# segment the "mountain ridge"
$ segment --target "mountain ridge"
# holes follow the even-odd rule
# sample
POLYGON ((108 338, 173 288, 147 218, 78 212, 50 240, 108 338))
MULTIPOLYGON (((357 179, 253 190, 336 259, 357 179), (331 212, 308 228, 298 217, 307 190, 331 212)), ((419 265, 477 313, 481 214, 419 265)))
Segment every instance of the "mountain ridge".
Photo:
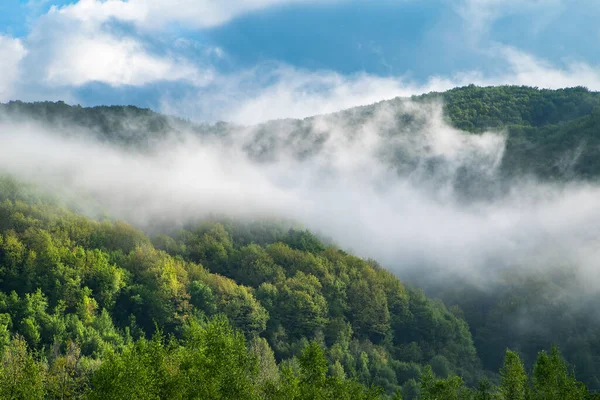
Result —
MULTIPOLYGON (((97 138, 106 142, 119 142, 126 146, 146 148, 174 133, 177 137, 188 131, 196 135, 235 135, 243 131, 252 130, 265 137, 264 132, 286 131, 288 136, 306 138, 314 134, 312 124, 319 119, 354 120, 358 126, 374 112, 384 107, 400 113, 396 118, 402 118, 401 105, 409 101, 419 104, 438 102, 443 103, 443 116, 448 123, 457 129, 477 134, 487 131, 501 131, 507 134, 506 149, 501 168, 504 176, 509 177, 531 174, 542 179, 560 180, 579 179, 594 179, 600 175, 600 164, 595 161, 599 156, 600 140, 596 133, 600 118, 596 112, 600 106, 600 92, 592 92, 583 87, 552 90, 520 86, 501 86, 479 87, 472 85, 441 92, 433 92, 408 98, 396 98, 332 113, 299 119, 290 118, 268 121, 252 126, 244 126, 221 122, 213 124, 196 124, 183 119, 132 106, 104 106, 90 107, 70 106, 63 102, 48 102, 26 103, 16 101, 0 105, 0 113, 6 118, 24 117, 50 124, 59 129, 67 125, 88 129, 97 138)), ((316 143, 308 142, 302 152, 311 151, 316 143)), ((267 145, 282 139, 266 139, 267 145)), ((282 145, 290 146, 289 141, 282 145)))

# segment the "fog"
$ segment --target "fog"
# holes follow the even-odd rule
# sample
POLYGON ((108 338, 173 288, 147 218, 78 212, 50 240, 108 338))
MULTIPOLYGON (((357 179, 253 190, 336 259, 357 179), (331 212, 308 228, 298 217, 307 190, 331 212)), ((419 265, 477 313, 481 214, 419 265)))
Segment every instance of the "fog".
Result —
POLYGON ((101 211, 145 229, 159 221, 181 224, 216 213, 243 218, 282 217, 294 220, 358 255, 373 258, 397 274, 436 279, 452 277, 482 286, 510 271, 549 271, 557 267, 575 270, 584 287, 592 291, 600 288, 597 265, 599 258, 600 210, 597 206, 600 188, 592 184, 546 184, 529 177, 507 183, 501 175, 500 167, 505 144, 504 132, 490 132, 476 135, 458 131, 444 122, 441 103, 420 104, 398 101, 300 121, 290 120, 231 130, 223 135, 189 133, 170 136, 145 151, 127 150, 115 144, 101 143, 86 132, 70 135, 30 121, 3 119, 0 123, 0 172, 36 185, 57 195, 81 201, 79 207, 92 216, 101 211))

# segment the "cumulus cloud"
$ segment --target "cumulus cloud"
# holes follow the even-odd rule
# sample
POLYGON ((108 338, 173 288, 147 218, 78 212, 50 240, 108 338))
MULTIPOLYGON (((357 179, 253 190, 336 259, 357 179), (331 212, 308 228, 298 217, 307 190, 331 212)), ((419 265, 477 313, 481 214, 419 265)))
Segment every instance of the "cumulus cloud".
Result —
POLYGON ((2 59, 0 63, 0 101, 5 101, 11 98, 14 94, 14 85, 20 76, 20 62, 27 52, 21 41, 17 39, 0 35, 0 52, 2 59))
POLYGON ((47 62, 44 66, 45 72, 43 76, 44 82, 49 85, 58 85, 79 86, 92 82, 100 82, 115 86, 127 85, 140 86, 157 81, 188 81, 193 84, 198 84, 210 78, 211 73, 207 71, 202 73, 189 63, 185 62, 179 63, 177 59, 154 56, 145 51, 142 44, 130 38, 120 39, 103 34, 92 37, 74 37, 66 39, 47 62))
POLYGON ((113 86, 128 85, 138 86, 162 80, 171 81, 186 81, 196 85, 209 80, 212 73, 209 69, 202 71, 187 60, 177 56, 153 54, 140 38, 112 30, 110 25, 104 24, 101 18, 85 18, 72 10, 54 9, 38 20, 34 28, 25 41, 30 53, 23 63, 28 70, 28 76, 39 80, 39 84, 53 86, 80 86, 90 82, 102 82, 113 86))

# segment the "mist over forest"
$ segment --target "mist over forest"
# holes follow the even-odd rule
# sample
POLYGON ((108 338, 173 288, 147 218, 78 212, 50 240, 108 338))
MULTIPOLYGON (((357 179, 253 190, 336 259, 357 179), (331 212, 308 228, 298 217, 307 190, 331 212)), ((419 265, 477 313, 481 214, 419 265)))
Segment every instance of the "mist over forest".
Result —
POLYGON ((479 87, 472 85, 443 92, 395 99, 303 119, 282 119, 248 126, 228 123, 201 124, 135 107, 80 107, 58 102, 0 104, 0 343, 6 362, 0 380, 15 373, 32 375, 6 387, 53 398, 190 398, 194 392, 202 398, 331 398, 521 398, 591 398, 600 385, 598 290, 600 138, 600 94, 581 87, 553 90, 516 86, 479 87), (121 381, 129 373, 138 382, 121 381), (234 373, 237 385, 228 384, 234 373))

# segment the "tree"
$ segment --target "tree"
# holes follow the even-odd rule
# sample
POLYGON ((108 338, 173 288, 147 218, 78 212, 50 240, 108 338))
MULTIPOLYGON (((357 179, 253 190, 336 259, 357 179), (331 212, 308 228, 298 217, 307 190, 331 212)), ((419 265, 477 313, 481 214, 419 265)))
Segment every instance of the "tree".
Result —
POLYGON ((258 337, 254 337, 250 343, 250 351, 258 359, 258 368, 257 385, 262 386, 274 383, 279 380, 279 370, 273 352, 266 339, 258 337))
POLYGON ((248 351, 244 335, 231 327, 224 316, 218 316, 204 325, 192 320, 185 328, 183 346, 179 351, 182 394, 183 398, 190 399, 254 399, 257 395, 256 383, 259 378, 259 361, 256 355, 248 351))
POLYGON ((492 390, 492 386, 488 379, 484 377, 484 379, 479 381, 474 397, 474 400, 492 400, 493 398, 492 390))
POLYGON ((577 381, 571 372, 570 373, 565 362, 561 356, 557 346, 553 345, 549 356, 545 351, 540 351, 533 370, 533 383, 537 399, 542 400, 549 400, 558 398, 566 400, 584 399, 587 395, 587 391, 584 385, 577 381))
POLYGON ((89 395, 90 399, 124 400, 129 399, 156 399, 171 398, 174 394, 175 387, 169 366, 168 352, 162 342, 162 337, 158 332, 150 341, 143 339, 128 345, 119 353, 111 350, 105 355, 102 363, 92 376, 92 390, 89 395))
POLYGON ((457 376, 453 376, 446 379, 437 379, 434 374, 430 366, 426 366, 421 376, 420 393, 421 400, 460 400, 465 398, 467 391, 461 378, 457 376))
POLYGON ((48 374, 48 381, 47 385, 49 393, 55 398, 61 400, 70 399, 74 399, 82 396, 87 387, 86 382, 87 376, 81 373, 80 369, 81 351, 75 343, 71 342, 67 344, 66 354, 57 356, 53 362, 48 374))
POLYGON ((313 398, 312 390, 321 390, 325 385, 328 368, 327 362, 324 351, 319 343, 313 341, 304 349, 299 359, 299 363, 301 371, 301 382, 305 388, 309 391, 306 398, 313 398))
POLYGON ((43 399, 45 395, 45 372, 42 364, 36 361, 31 353, 27 352, 27 345, 25 341, 22 337, 17 336, 12 339, 8 345, 4 348, 0 365, 0 398, 9 400, 26 399, 43 399))
POLYGON ((522 361, 517 353, 507 349, 505 355, 504 363, 500 371, 501 379, 500 392, 504 400, 525 400, 528 389, 528 379, 522 361))

